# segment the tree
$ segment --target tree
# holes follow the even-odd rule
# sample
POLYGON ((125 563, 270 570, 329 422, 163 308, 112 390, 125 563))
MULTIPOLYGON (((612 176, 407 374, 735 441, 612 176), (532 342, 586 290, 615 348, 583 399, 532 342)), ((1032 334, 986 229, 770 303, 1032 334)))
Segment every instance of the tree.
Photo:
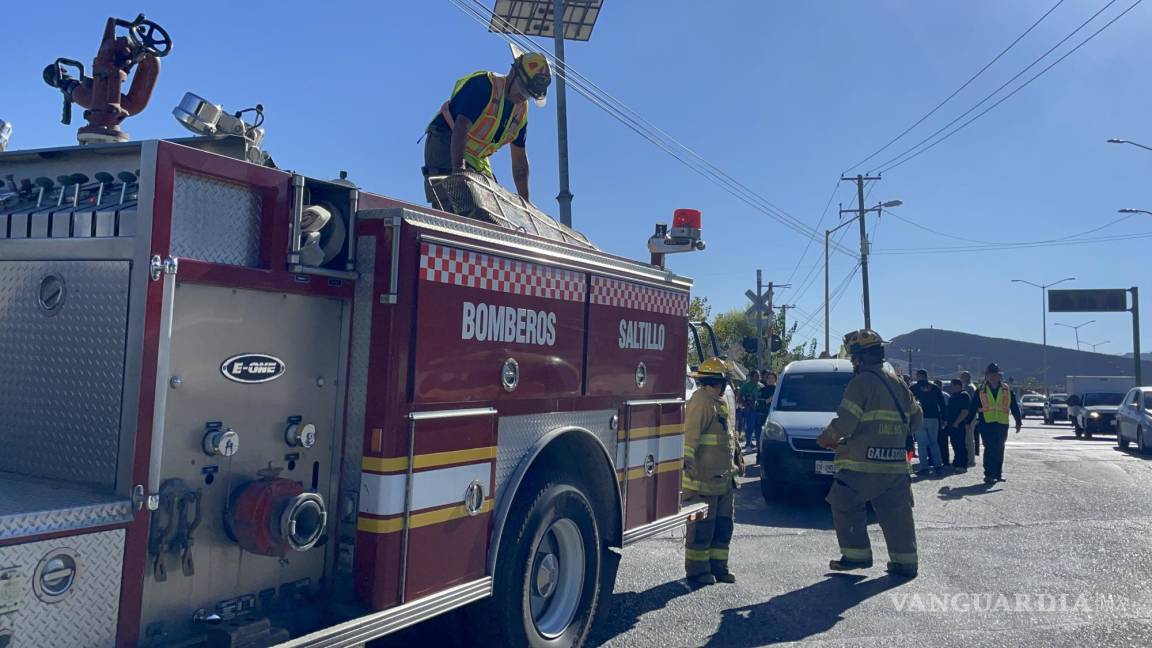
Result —
MULTIPOLYGON (((736 309, 718 315, 713 325, 719 342, 722 348, 726 348, 730 359, 742 363, 745 368, 751 369, 756 367, 756 355, 745 353, 742 346, 743 338, 756 336, 756 325, 742 310, 736 309)), ((816 352, 816 340, 812 338, 808 340, 794 340, 797 324, 786 325, 783 311, 773 314, 773 330, 781 340, 781 351, 771 355, 770 367, 778 372, 790 362, 794 360, 815 358, 816 352)))
POLYGON ((707 321, 711 314, 712 308, 706 297, 693 296, 691 299, 688 314, 689 321, 707 321))

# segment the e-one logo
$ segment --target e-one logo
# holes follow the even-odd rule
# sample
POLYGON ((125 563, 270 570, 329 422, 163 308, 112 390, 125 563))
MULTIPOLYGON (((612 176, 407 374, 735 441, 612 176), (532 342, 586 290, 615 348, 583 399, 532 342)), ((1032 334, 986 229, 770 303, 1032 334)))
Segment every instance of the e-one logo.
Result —
POLYGON ((282 360, 273 356, 262 354, 242 354, 226 359, 221 366, 221 372, 226 378, 235 382, 250 384, 269 382, 281 376, 286 371, 286 366, 282 360))
POLYGON ((556 313, 550 312, 480 303, 463 302, 461 339, 483 342, 510 342, 546 346, 554 346, 556 339, 556 313))

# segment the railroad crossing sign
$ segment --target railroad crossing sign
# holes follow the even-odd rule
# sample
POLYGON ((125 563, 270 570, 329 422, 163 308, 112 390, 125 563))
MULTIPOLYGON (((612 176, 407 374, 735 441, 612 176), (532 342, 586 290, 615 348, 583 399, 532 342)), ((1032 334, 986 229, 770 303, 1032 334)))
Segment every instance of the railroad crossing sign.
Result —
POLYGON ((753 290, 748 290, 744 293, 753 304, 746 309, 746 315, 754 320, 761 320, 766 318, 770 313, 769 298, 770 300, 770 294, 767 290, 758 296, 753 290))

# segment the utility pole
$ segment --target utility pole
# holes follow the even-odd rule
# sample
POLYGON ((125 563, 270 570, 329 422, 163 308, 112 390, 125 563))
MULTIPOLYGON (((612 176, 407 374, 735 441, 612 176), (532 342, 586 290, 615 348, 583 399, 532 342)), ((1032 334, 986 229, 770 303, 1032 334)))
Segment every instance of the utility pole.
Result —
POLYGON ((1143 386, 1142 375, 1142 360, 1140 342, 1139 313, 1139 298, 1138 287, 1134 287, 1129 288, 1132 294, 1132 307, 1131 307, 1133 326, 1133 347, 1135 362, 1135 369, 1134 373, 1136 386, 1143 386))
POLYGON ((554 0, 553 15, 553 25, 555 48, 555 57, 557 62, 556 81, 556 100, 559 176, 560 190, 557 198, 560 210, 560 220, 563 225, 572 227, 571 203, 573 196, 569 190, 569 163, 566 100, 566 75, 564 45, 564 0, 554 0))
POLYGON ((858 208, 854 211, 858 212, 860 245, 860 261, 862 277, 863 291, 864 327, 871 330, 869 280, 867 260, 868 254, 868 247, 865 216, 868 211, 873 211, 864 207, 864 181, 870 181, 881 180, 879 176, 866 176, 858 174, 854 177, 841 177, 841 181, 854 181, 857 185, 858 208))
MULTIPOLYGON (((772 348, 774 311, 773 310, 774 282, 769 281, 767 289, 767 329, 764 333, 767 339, 761 338, 761 343, 758 348, 762 358, 766 347, 767 351, 768 361, 766 368, 770 370, 773 352, 772 348)), ((761 361, 761 371, 764 371, 764 363, 761 361)))
MULTIPOLYGON (((781 313, 781 338, 788 331, 786 315, 789 308, 796 308, 795 304, 780 305, 781 313)), ((782 346, 781 351, 787 353, 788 351, 787 346, 782 346)))
MULTIPOLYGON (((765 316, 761 312, 757 317, 757 359, 756 364, 758 372, 763 370, 763 358, 764 330, 765 316)), ((756 275, 756 291, 757 295, 763 295, 762 278, 762 270, 758 269, 756 275)), ((769 291, 768 300, 768 311, 771 312, 771 294, 769 291)))
POLYGON ((831 230, 825 230, 824 247, 824 353, 825 357, 830 357, 830 324, 829 303, 830 299, 829 290, 829 241, 831 230))

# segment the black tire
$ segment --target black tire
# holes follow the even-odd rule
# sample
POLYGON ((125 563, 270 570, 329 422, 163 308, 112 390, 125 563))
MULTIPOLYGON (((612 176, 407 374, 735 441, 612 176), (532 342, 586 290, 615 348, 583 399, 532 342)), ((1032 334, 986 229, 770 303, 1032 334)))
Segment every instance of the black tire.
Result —
POLYGON ((1130 444, 1128 439, 1124 438, 1118 428, 1117 433, 1117 447, 1122 450, 1127 450, 1130 444))
MULTIPOLYGON (((599 602, 601 584, 606 570, 613 581, 619 561, 619 555, 605 556, 607 552, 590 500, 580 485, 563 481, 553 481, 536 486, 528 482, 511 509, 498 553, 493 597, 476 607, 473 621, 485 631, 480 635, 488 645, 517 648, 566 648, 582 645, 588 636, 599 602), (578 531, 579 545, 583 551, 582 574, 578 574, 580 590, 572 619, 563 629, 546 636, 538 627, 531 608, 532 575, 538 569, 540 552, 546 543, 557 548, 561 542, 552 535, 558 524, 578 531)), ((544 621, 554 603, 560 602, 559 590, 554 590, 551 597, 546 599, 540 615, 544 621)), ((560 562, 556 573, 561 573, 566 565, 560 562)))
POLYGON ((1094 432, 1087 428, 1085 428, 1084 433, 1084 438, 1088 439, 1092 439, 1094 434, 1094 432))
POLYGON ((1145 455, 1149 452, 1144 439, 1144 435, 1142 427, 1138 427, 1137 432, 1137 452, 1141 455, 1145 455))

